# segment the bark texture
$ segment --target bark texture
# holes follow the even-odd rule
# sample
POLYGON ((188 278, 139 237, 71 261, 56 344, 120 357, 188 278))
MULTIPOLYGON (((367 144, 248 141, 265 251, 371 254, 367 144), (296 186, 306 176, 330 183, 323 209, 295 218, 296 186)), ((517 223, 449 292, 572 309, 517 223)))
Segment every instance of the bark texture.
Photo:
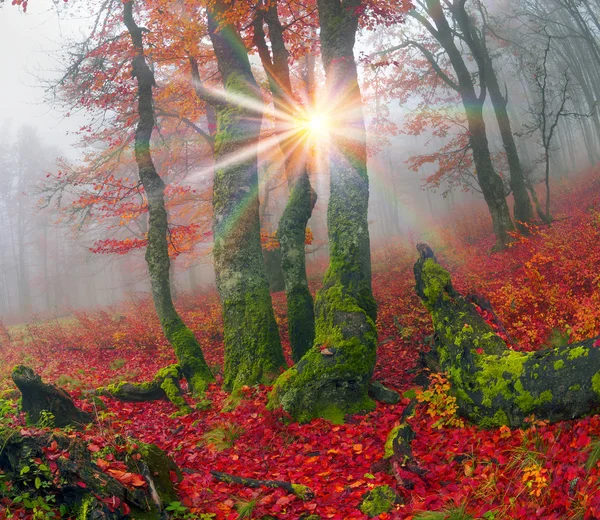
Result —
POLYGON ((289 338, 294 362, 298 362, 301 358, 313 345, 315 335, 314 312, 314 302, 308 287, 306 271, 305 246, 306 228, 316 202, 316 193, 310 185, 307 157, 310 153, 310 137, 289 126, 297 110, 291 85, 288 61, 289 56, 283 36, 283 29, 275 2, 257 13, 254 25, 254 38, 263 66, 267 75, 275 109, 275 129, 283 156, 287 175, 291 186, 290 196, 278 227, 278 239, 281 245, 281 260, 287 303, 289 338), (269 28, 270 50, 266 43, 263 23, 269 28))
POLYGON ((377 310, 371 287, 371 271, 370 248, 367 216, 368 202, 368 180, 366 162, 366 142, 361 100, 353 51, 361 2, 357 0, 346 2, 319 0, 318 5, 322 54, 330 99, 336 103, 335 114, 338 119, 331 123, 339 129, 348 128, 347 132, 338 131, 332 137, 330 164, 330 197, 328 209, 328 230, 330 245, 330 266, 315 302, 316 332, 315 344, 298 363, 276 381, 271 397, 271 406, 280 405, 300 421, 308 421, 315 417, 324 417, 335 422, 342 422, 345 415, 373 409, 375 405, 368 395, 368 386, 375 364, 377 334, 375 324, 377 310), (352 139, 345 137, 351 133, 352 139))
POLYGON ((54 385, 42 382, 41 377, 28 367, 19 364, 12 372, 12 379, 22 395, 22 409, 26 414, 28 424, 37 424, 40 420, 42 411, 50 412, 54 417, 54 426, 61 428, 69 425, 81 428, 93 421, 92 415, 77 408, 69 394, 64 390, 54 385))
POLYGON ((259 88, 252 74, 247 51, 234 26, 217 22, 228 7, 227 2, 217 1, 208 11, 210 36, 217 60, 227 99, 215 107, 217 115, 217 131, 215 137, 215 164, 213 198, 214 261, 217 287, 223 308, 225 353, 224 384, 226 389, 233 390, 242 386, 269 382, 277 376, 285 363, 273 310, 261 248, 260 235, 257 157, 256 151, 262 119, 262 99, 259 88))
POLYGON ((539 419, 545 419, 551 422, 576 418, 590 413, 600 405, 600 339, 595 338, 566 346, 525 353, 509 349, 504 342, 482 318, 473 306, 453 288, 449 273, 438 264, 430 248, 423 244, 418 244, 420 256, 414 267, 417 293, 431 314, 435 332, 435 351, 438 356, 442 370, 447 372, 462 415, 481 426, 492 427, 503 425, 514 427, 522 426, 525 418, 533 414, 539 419))
POLYGON ((148 266, 152 294, 157 314, 166 337, 173 346, 182 371, 192 392, 198 394, 203 392, 207 383, 215 380, 204 358, 200 345, 191 330, 184 324, 173 305, 169 275, 170 263, 167 238, 168 234, 168 215, 165 207, 164 194, 165 184, 157 172, 152 159, 150 141, 155 123, 153 100, 154 74, 146 62, 143 45, 142 30, 133 19, 133 1, 124 2, 123 19, 131 37, 136 53, 132 65, 132 76, 137 79, 138 89, 138 109, 139 121, 136 129, 134 150, 139 176, 145 191, 148 203, 149 223, 145 258, 148 266))
POLYGON ((282 266, 286 290, 287 304, 288 327, 293 360, 297 363, 313 345, 315 337, 314 304, 308 285, 306 270, 305 244, 306 228, 316 201, 316 194, 310 184, 309 176, 305 171, 297 180, 293 187, 287 204, 279 223, 278 234, 282 255, 282 266))

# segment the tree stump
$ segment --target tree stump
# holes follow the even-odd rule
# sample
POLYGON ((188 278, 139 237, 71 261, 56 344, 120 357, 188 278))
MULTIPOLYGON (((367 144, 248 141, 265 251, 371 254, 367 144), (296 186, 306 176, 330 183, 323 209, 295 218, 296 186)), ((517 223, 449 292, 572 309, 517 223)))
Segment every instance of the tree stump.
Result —
POLYGON ((54 417, 54 426, 61 428, 69 425, 81 428, 94 420, 92 415, 76 407, 70 395, 64 390, 52 384, 44 383, 38 375, 30 368, 20 364, 12 371, 12 378, 22 395, 22 409, 26 413, 28 423, 35 424, 39 422, 42 411, 50 412, 54 417))

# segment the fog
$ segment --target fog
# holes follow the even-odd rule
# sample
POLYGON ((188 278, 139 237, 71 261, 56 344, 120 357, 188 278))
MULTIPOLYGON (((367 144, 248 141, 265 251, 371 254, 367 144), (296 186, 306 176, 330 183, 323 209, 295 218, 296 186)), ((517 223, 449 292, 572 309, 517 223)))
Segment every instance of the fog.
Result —
MULTIPOLYGON (((145 212, 119 226, 119 216, 98 222, 69 210, 69 205, 82 196, 82 189, 70 187, 47 201, 49 183, 59 171, 86 169, 87 153, 103 151, 104 143, 85 141, 81 128, 93 117, 88 111, 68 110, 62 99, 49 89, 65 72, 65 49, 86 37, 94 17, 83 2, 32 1, 26 14, 9 5, 1 6, 0 33, 2 40, 0 94, 0 171, 2 186, 0 199, 0 315, 5 324, 16 324, 31 318, 63 315, 73 309, 111 305, 150 291, 143 248, 123 254, 104 254, 91 252, 102 240, 140 238, 147 228, 145 212)), ((438 103, 415 88, 414 94, 398 94, 389 82, 409 65, 405 62, 376 74, 368 64, 361 68, 372 155, 369 160, 370 190, 370 229, 373 250, 397 242, 411 242, 428 237, 436 226, 450 222, 473 205, 485 212, 485 205, 476 184, 472 165, 437 183, 428 181, 440 164, 424 162, 413 171, 408 165, 409 158, 441 150, 459 129, 456 125, 441 134, 430 128, 415 136, 405 128, 415 113, 428 105, 462 111, 459 100, 438 103), (378 128, 383 122, 395 124, 399 131, 380 135, 378 128)), ((560 99, 561 89, 568 88, 568 115, 559 119, 549 150, 550 176, 557 186, 560 179, 573 179, 578 172, 592 166, 599 159, 600 121, 595 107, 599 95, 597 73, 586 65, 586 57, 597 51, 600 27, 593 25, 591 14, 600 11, 595 4, 584 17, 590 24, 584 28, 569 20, 566 9, 556 9, 556 24, 548 20, 546 28, 553 45, 548 61, 554 102, 560 99), (562 34, 566 26, 573 34, 562 34)), ((540 66, 546 36, 526 25, 544 9, 534 1, 486 3, 495 28, 520 49, 527 47, 536 59, 520 54, 521 62, 512 51, 503 53, 507 43, 500 38, 490 44, 501 87, 509 102, 508 109, 523 165, 532 183, 541 191, 544 169, 539 135, 528 130, 540 98, 531 82, 532 66, 540 66), (514 18, 494 20, 509 5, 514 18)), ((210 230, 210 174, 210 151, 193 132, 184 135, 179 145, 164 146, 157 159, 165 178, 192 190, 197 195, 171 211, 179 225, 198 225, 204 237, 210 230)), ((210 239, 204 238, 176 257, 172 273, 175 291, 209 290, 214 284, 210 239)), ((262 228, 269 233, 275 232, 290 190, 279 174, 282 162, 262 154, 260 167, 262 228)), ((320 197, 309 224, 315 240, 307 246, 309 272, 317 279, 327 260, 326 218, 328 179, 324 160, 313 170, 313 182, 320 197)), ((427 39, 416 20, 409 18, 403 26, 361 32, 360 54, 370 55, 396 45, 399 41, 427 39)), ((501 155, 504 149, 489 95, 483 108, 491 154, 501 155)), ((135 178, 136 171, 121 163, 115 170, 117 178, 135 178)), ((507 165, 500 158, 495 167, 508 179, 507 165)), ((412 50, 405 47, 395 59, 410 60, 412 50)), ((471 72, 476 74, 476 62, 466 59, 471 72)), ((206 128, 206 117, 195 122, 206 128)), ((264 75, 257 62, 256 76, 264 75)), ((466 45, 459 46, 467 56, 466 45)))

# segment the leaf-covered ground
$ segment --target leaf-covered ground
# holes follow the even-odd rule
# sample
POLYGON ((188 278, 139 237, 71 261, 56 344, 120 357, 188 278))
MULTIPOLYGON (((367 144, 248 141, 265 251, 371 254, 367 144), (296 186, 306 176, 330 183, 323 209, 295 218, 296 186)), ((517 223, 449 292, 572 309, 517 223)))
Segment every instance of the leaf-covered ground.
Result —
MULTIPOLYGON (((358 508, 362 495, 372 487, 386 483, 395 488, 405 503, 379 518, 411 519, 421 511, 451 510, 461 507, 475 518, 600 518, 600 440, 600 416, 550 425, 532 421, 529 430, 482 430, 463 424, 455 416, 443 380, 435 387, 439 392, 420 405, 412 424, 417 436, 413 444, 414 455, 425 472, 422 477, 410 476, 415 486, 410 490, 400 485, 400 476, 380 471, 386 435, 398 421, 409 399, 405 398, 397 405, 378 405, 376 411, 338 426, 319 420, 306 425, 290 423, 284 413, 265 410, 267 388, 249 388, 236 408, 216 383, 209 391, 210 408, 173 418, 174 408, 169 402, 133 404, 104 399, 108 409, 97 411, 99 423, 84 434, 94 452, 112 443, 117 435, 129 435, 158 445, 170 453, 185 473, 179 488, 182 505, 200 518, 236 519, 247 503, 255 502, 249 519, 266 515, 294 519, 313 513, 331 519, 366 519, 358 508), (251 489, 215 481, 208 471, 218 470, 246 477, 281 480, 307 485, 315 492, 315 499, 304 502, 280 489, 251 489)), ((554 187, 558 193, 554 214, 557 220, 551 227, 532 228, 531 237, 518 239, 506 253, 489 256, 492 240, 483 215, 471 210, 446 229, 438 229, 429 240, 441 262, 452 271, 457 289, 476 292, 490 300, 514 347, 528 350, 600 334, 600 181, 596 171, 569 187, 567 183, 554 187)), ((175 358, 164 341, 149 299, 137 299, 113 309, 87 313, 79 312, 68 318, 35 323, 2 331, 1 374, 4 397, 11 395, 10 370, 16 363, 28 363, 48 380, 64 386, 90 410, 85 391, 107 383, 124 380, 142 381, 175 358)), ((375 378, 402 393, 414 388, 415 364, 430 332, 429 318, 414 292, 412 265, 416 256, 414 244, 396 244, 374 254, 374 287, 379 306, 380 343, 375 378)), ((177 306, 202 343, 207 360, 216 370, 222 363, 223 350, 220 315, 216 294, 182 295, 177 306)), ((276 314, 287 349, 284 295, 274 295, 276 314)))

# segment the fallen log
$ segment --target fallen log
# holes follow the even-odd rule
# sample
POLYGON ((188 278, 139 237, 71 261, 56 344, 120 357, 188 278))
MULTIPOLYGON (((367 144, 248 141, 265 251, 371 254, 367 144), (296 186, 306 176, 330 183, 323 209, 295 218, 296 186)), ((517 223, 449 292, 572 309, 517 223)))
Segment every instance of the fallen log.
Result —
POLYGON ((534 352, 521 352, 510 349, 478 313, 475 307, 453 288, 450 275, 437 261, 431 249, 424 243, 417 246, 420 256, 414 267, 417 293, 430 313, 435 331, 434 349, 443 371, 447 373, 462 416, 483 427, 510 426, 519 428, 530 415, 552 422, 580 417, 592 412, 600 406, 600 337, 590 339, 566 346, 547 348, 534 352))
POLYGON ((306 486, 283 481, 271 480, 263 480, 255 479, 233 475, 213 470, 210 473, 216 480, 227 483, 233 483, 252 488, 266 487, 273 488, 279 488, 283 489, 289 493, 294 495, 304 501, 311 500, 314 498, 314 492, 306 486))

